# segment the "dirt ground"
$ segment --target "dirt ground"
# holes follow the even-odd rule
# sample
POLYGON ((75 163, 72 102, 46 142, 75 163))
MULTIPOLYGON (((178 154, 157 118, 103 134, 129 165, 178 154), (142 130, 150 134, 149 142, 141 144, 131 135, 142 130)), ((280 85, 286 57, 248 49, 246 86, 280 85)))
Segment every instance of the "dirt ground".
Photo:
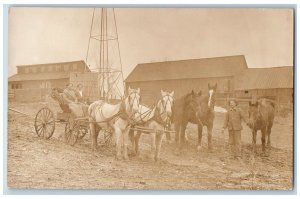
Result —
MULTIPOLYGON (((26 117, 14 112, 8 111, 8 154, 7 171, 8 187, 12 188, 83 189, 164 189, 170 190, 179 189, 210 190, 214 189, 271 190, 291 190, 293 186, 293 118, 291 114, 285 118, 276 117, 271 136, 272 142, 272 147, 268 152, 267 156, 260 155, 260 132, 258 136, 258 153, 251 159, 251 133, 249 128, 245 126, 242 133, 243 149, 243 157, 241 161, 231 159, 229 154, 227 132, 223 136, 220 132, 224 117, 221 113, 217 114, 214 123, 213 139, 214 149, 212 153, 207 150, 207 137, 205 128, 203 141, 204 147, 199 153, 196 149, 197 132, 195 125, 188 125, 187 132, 189 140, 189 145, 180 156, 174 154, 175 144, 163 141, 160 162, 154 162, 147 156, 150 152, 150 137, 143 134, 141 141, 141 157, 130 157, 130 161, 116 161, 114 155, 114 148, 101 145, 103 136, 101 133, 98 140, 100 146, 97 152, 91 153, 89 134, 80 142, 73 147, 66 145, 61 137, 65 127, 61 124, 57 124, 53 136, 48 140, 40 139, 34 131, 34 117, 38 109, 46 105, 42 103, 10 103, 9 107, 16 109, 32 116, 26 117)), ((51 107, 55 112, 60 109, 52 103, 51 107)))

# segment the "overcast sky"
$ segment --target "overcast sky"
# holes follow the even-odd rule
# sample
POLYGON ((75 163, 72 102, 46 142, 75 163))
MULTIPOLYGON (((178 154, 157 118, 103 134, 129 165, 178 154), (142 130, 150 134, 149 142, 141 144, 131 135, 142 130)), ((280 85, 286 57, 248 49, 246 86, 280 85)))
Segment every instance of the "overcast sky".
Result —
MULTIPOLYGON (((286 9, 218 9, 196 8, 191 9, 151 8, 144 9, 138 8, 117 8, 115 9, 124 74, 125 78, 138 63, 142 63, 158 61, 188 59, 236 55, 245 55, 249 67, 269 67, 293 65, 293 11, 286 9)), ((11 8, 9 12, 9 76, 16 73, 16 65, 35 64, 81 60, 85 60, 86 55, 93 9, 89 8, 11 8)))

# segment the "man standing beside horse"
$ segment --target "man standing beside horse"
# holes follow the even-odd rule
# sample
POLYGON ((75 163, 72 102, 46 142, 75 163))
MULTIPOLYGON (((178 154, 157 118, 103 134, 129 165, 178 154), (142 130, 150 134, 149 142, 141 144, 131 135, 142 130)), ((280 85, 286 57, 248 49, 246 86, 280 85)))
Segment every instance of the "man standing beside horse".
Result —
POLYGON ((229 134, 229 143, 231 151, 232 155, 233 153, 234 158, 240 159, 242 155, 241 145, 241 141, 242 121, 244 121, 248 126, 248 121, 238 106, 238 102, 234 99, 229 100, 229 108, 226 114, 222 132, 223 133, 226 128, 228 128, 229 134))

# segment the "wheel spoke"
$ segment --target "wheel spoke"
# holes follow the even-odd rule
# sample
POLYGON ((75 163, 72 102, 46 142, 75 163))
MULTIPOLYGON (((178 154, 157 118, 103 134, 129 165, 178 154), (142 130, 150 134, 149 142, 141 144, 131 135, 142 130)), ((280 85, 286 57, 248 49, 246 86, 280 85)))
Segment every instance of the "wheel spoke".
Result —
POLYGON ((38 136, 41 136, 42 131, 43 127, 42 124, 40 127, 36 129, 38 136))
POLYGON ((45 110, 44 107, 41 111, 42 119, 45 120, 45 110))
POLYGON ((52 117, 50 117, 51 115, 51 111, 47 110, 47 116, 46 114, 47 119, 50 118, 52 117))
POLYGON ((50 124, 56 121, 53 119, 44 123, 46 124, 50 124))
POLYGON ((44 132, 45 130, 43 126, 42 129, 41 137, 44 137, 44 132))
POLYGON ((43 123, 45 121, 39 118, 38 118, 34 121, 43 123))

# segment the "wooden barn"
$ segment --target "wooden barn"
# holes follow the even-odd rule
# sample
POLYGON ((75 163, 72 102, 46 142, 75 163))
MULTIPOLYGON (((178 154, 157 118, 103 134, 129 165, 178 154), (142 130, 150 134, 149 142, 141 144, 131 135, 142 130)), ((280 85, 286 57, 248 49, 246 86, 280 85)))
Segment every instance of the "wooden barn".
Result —
POLYGON ((175 99, 183 96, 192 90, 206 92, 208 89, 208 84, 218 84, 217 92, 219 97, 226 97, 233 94, 234 90, 234 76, 247 68, 247 64, 244 55, 239 55, 237 56, 232 56, 209 58, 185 60, 138 64, 125 80, 126 88, 141 88, 142 103, 148 105, 154 104, 160 97, 160 90, 171 91, 175 91, 175 99))
POLYGON ((293 103, 293 67, 289 66, 285 67, 260 68, 250 68, 246 70, 242 71, 242 72, 235 76, 234 80, 235 88, 234 87, 235 92, 235 96, 239 98, 253 98, 251 97, 259 98, 263 97, 268 98, 275 100, 280 104, 285 103, 293 103))
POLYGON ((86 65, 84 61, 74 61, 70 62, 50 63, 45 64, 23 65, 17 66, 17 74, 14 75, 8 78, 8 83, 9 93, 12 99, 16 101, 37 101, 42 100, 44 96, 48 94, 51 88, 56 87, 65 88, 65 85, 70 82, 70 74, 75 72, 82 73, 86 71, 90 71, 86 65))

